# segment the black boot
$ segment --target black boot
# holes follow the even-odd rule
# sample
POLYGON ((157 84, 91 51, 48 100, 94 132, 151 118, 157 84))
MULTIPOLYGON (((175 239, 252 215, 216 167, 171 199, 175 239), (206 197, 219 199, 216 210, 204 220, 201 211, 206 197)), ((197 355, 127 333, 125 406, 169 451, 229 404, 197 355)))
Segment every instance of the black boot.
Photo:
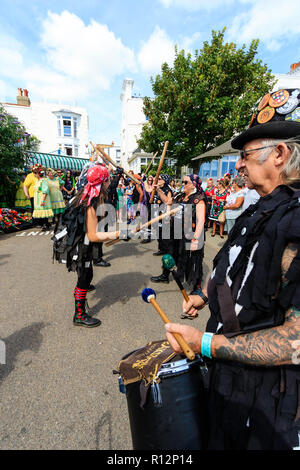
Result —
POLYGON ((94 266, 106 267, 110 267, 111 265, 110 263, 106 261, 101 258, 98 259, 93 262, 94 266))
POLYGON ((81 326, 90 328, 98 326, 101 324, 101 321, 92 317, 88 315, 87 314, 85 310, 86 305, 86 300, 76 300, 75 298, 75 312, 73 320, 73 324, 77 326, 81 326))
POLYGON ((158 283, 161 282, 165 283, 169 283, 169 277, 170 271, 164 268, 163 267, 163 271, 161 275, 157 276, 155 276, 151 277, 151 281, 154 282, 158 283))

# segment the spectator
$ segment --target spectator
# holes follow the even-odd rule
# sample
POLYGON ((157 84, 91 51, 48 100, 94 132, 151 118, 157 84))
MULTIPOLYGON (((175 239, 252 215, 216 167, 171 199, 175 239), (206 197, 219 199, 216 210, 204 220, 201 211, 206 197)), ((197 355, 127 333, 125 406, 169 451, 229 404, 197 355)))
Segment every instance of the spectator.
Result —
POLYGON ((245 184, 243 178, 239 177, 235 177, 232 182, 232 189, 231 193, 227 197, 226 204, 223 208, 224 212, 226 209, 226 228, 228 234, 233 226, 237 217, 243 212, 243 207, 245 192, 245 187, 244 189, 245 184))
MULTIPOLYGON (((211 210, 212 202, 212 196, 213 196, 215 192, 215 188, 214 183, 212 178, 208 178, 207 181, 206 189, 204 190, 207 200, 207 214, 209 215, 211 210)), ((208 229, 210 226, 210 221, 209 218, 206 222, 208 229)))
POLYGON ((26 197, 24 189, 24 183, 26 176, 23 172, 20 176, 20 181, 18 186, 17 189, 15 197, 15 208, 19 211, 27 214, 29 211, 31 216, 31 205, 29 199, 26 197))
POLYGON ((24 184, 24 193, 26 197, 26 198, 30 200, 31 208, 31 212, 33 215, 34 207, 34 188, 38 178, 38 170, 42 168, 40 164, 34 164, 31 168, 31 173, 28 174, 25 179, 24 184))
POLYGON ((36 224, 42 226, 42 230, 47 230, 50 228, 50 224, 48 218, 54 216, 52 209, 50 195, 49 186, 46 178, 45 177, 45 172, 41 167, 36 174, 37 178, 34 189, 34 206, 33 217, 36 221, 36 224))
POLYGON ((71 170, 67 170, 66 174, 62 179, 64 180, 64 184, 62 187, 63 196, 65 200, 66 203, 68 203, 75 193, 75 181, 73 176, 71 170))
POLYGON ((223 236, 225 222, 219 222, 219 216, 223 210, 228 192, 226 188, 225 182, 221 179, 217 183, 214 193, 212 197, 212 202, 209 219, 213 222, 213 227, 211 235, 213 238, 215 235, 217 222, 220 226, 220 237, 224 239, 224 234, 223 236))
POLYGON ((65 208, 65 204, 63 196, 60 187, 63 182, 60 178, 56 177, 55 174, 54 170, 48 167, 47 172, 47 182, 49 187, 51 203, 54 216, 59 216, 59 214, 63 212, 65 208))

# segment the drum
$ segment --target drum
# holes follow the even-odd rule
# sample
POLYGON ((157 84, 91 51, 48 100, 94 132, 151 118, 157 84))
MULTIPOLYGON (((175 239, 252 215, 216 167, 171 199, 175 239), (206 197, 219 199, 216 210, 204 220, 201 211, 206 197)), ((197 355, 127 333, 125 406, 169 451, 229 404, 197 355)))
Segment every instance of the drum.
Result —
MULTIPOLYGON (((152 384, 147 394, 145 406, 140 408, 141 396, 140 390, 141 382, 136 382, 125 386, 133 446, 133 450, 204 450, 204 442, 206 417, 205 394, 203 379, 203 375, 207 373, 207 368, 201 357, 197 355, 193 362, 182 356, 177 356, 169 362, 164 363, 158 373, 161 382, 152 384)), ((120 389, 122 392, 122 380, 119 376, 120 389)))

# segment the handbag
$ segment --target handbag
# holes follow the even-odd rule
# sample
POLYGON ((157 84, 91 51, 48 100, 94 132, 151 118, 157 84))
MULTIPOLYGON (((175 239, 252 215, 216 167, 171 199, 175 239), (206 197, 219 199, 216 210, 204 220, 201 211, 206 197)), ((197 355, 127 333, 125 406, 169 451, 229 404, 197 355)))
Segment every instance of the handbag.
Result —
POLYGON ((218 218, 218 222, 223 224, 224 222, 225 224, 226 219, 226 215, 224 210, 221 210, 223 211, 219 214, 218 218))

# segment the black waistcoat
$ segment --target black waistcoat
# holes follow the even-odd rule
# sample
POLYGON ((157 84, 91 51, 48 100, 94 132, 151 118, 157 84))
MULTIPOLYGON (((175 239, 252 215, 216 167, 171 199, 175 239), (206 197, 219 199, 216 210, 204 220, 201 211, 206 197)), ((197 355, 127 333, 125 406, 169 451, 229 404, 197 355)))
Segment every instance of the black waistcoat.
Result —
POLYGON ((251 205, 236 221, 227 241, 214 260, 214 271, 208 287, 209 303, 211 314, 206 330, 232 336, 241 333, 283 324, 286 310, 291 306, 300 307, 300 190, 286 185, 280 185, 271 194, 260 199, 255 205, 251 205), (281 281, 281 261, 284 250, 290 241, 298 245, 298 256, 294 259, 286 276, 289 281, 287 285, 283 287, 281 281))

